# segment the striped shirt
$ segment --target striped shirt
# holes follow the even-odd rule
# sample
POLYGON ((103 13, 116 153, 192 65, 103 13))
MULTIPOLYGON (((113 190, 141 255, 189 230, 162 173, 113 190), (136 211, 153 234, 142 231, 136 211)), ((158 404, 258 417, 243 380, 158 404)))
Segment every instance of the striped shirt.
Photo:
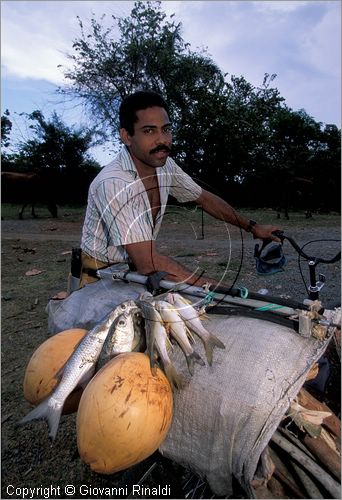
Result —
POLYGON ((202 192, 201 187, 170 158, 167 158, 165 165, 156 169, 160 194, 160 209, 154 223, 147 193, 128 150, 124 146, 121 151, 113 161, 103 168, 90 185, 88 196, 87 208, 82 232, 81 247, 84 252, 100 261, 109 263, 128 262, 130 258, 124 248, 126 244, 155 240, 159 231, 165 210, 169 194, 176 198, 179 202, 187 202, 197 200, 202 192))

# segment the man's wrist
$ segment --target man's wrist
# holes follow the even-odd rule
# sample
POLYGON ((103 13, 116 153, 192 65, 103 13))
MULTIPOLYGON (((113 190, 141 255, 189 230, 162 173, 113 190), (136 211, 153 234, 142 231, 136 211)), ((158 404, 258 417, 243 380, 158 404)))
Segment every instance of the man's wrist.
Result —
POLYGON ((248 223, 248 225, 246 229, 246 232, 248 232, 252 233, 253 231, 254 226, 258 225, 257 224, 256 220, 250 219, 248 223))

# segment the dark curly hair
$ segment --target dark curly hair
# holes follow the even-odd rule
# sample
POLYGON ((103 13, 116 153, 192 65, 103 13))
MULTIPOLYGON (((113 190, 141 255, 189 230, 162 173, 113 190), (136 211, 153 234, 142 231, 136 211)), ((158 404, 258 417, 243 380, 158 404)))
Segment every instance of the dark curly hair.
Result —
POLYGON ((119 111, 120 128, 124 128, 132 137, 134 134, 134 123, 136 123, 138 119, 136 113, 137 111, 146 109, 150 107, 156 106, 164 108, 169 116, 169 109, 163 97, 157 93, 152 91, 138 91, 124 98, 120 106, 119 111))

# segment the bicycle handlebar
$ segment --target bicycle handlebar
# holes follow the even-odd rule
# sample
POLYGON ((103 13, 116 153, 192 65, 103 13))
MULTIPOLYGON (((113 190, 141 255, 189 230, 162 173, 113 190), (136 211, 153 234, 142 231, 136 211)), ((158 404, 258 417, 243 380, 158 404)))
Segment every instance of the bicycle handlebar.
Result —
POLYGON ((281 239, 282 244, 285 238, 290 243, 300 256, 301 256, 307 260, 316 262, 315 263, 315 264, 322 263, 331 264, 341 260, 341 251, 336 254, 332 259, 326 259, 319 257, 310 256, 305 253, 299 246, 295 240, 291 237, 285 235, 283 231, 275 231, 271 234, 273 234, 278 237, 278 238, 281 239))

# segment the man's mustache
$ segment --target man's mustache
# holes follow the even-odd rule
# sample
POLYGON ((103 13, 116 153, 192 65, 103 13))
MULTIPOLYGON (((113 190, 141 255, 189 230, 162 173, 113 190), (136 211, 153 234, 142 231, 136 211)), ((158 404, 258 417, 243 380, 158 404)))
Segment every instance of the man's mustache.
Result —
POLYGON ((160 145, 150 151, 149 154, 151 154, 159 152, 164 152, 171 153, 171 148, 166 145, 160 145))

